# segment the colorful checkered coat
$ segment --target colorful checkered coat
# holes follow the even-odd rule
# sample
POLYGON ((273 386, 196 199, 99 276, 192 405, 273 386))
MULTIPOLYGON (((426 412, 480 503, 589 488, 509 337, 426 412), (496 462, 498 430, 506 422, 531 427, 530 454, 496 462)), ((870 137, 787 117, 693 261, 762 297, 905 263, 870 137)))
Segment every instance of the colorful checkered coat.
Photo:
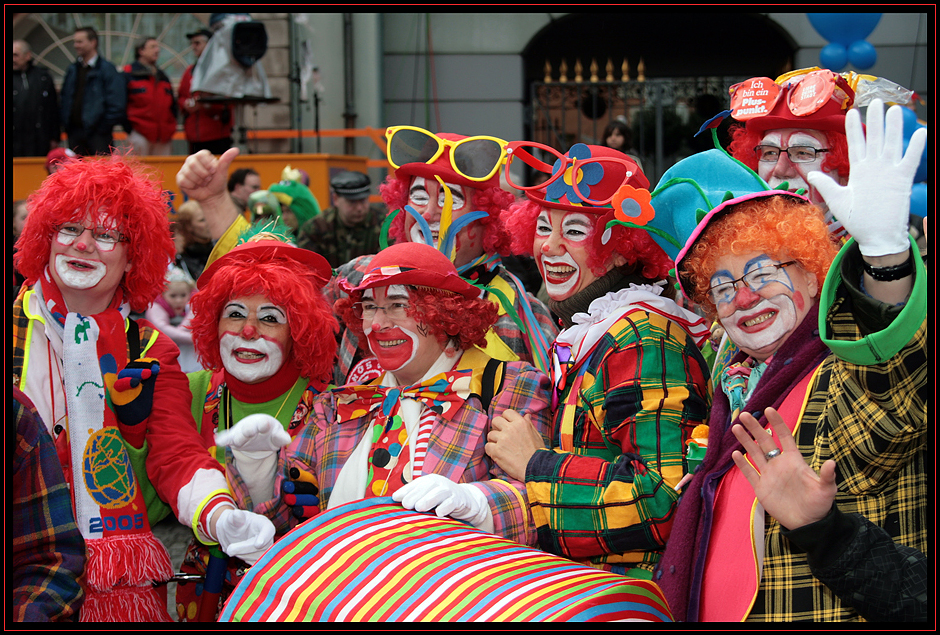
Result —
POLYGON ((526 484, 538 533, 539 544, 544 550, 616 572, 638 568, 651 571, 667 541, 679 496, 674 487, 687 471, 684 446, 695 426, 705 422, 710 401, 707 365, 691 335, 675 322, 663 316, 635 308, 628 311, 610 327, 590 354, 569 372, 553 417, 553 450, 538 450, 527 465, 526 484), (562 451, 561 421, 569 409, 574 409, 572 451, 562 451), (579 370, 585 371, 574 405, 564 404, 579 370))
MULTIPOLYGON (((547 438, 548 418, 548 377, 521 361, 507 364, 503 387, 493 398, 487 412, 482 411, 480 399, 473 394, 449 421, 440 417, 432 430, 423 467, 423 474, 436 473, 457 482, 474 483, 484 492, 491 506, 496 534, 524 544, 535 544, 535 531, 525 497, 525 486, 509 478, 484 452, 490 419, 508 409, 529 412, 537 429, 547 438)), ((318 396, 313 404, 314 413, 305 429, 280 453, 275 491, 279 492, 290 468, 297 467, 315 475, 320 489, 320 510, 326 509, 333 488, 340 471, 370 425, 371 420, 368 416, 335 425, 335 392, 326 392, 318 396)), ((284 532, 300 522, 280 498, 253 503, 229 453, 227 464, 228 476, 240 508, 252 510, 270 517, 280 532, 284 532)), ((482 373, 487 357, 474 348, 464 353, 456 369, 471 368, 482 373)))

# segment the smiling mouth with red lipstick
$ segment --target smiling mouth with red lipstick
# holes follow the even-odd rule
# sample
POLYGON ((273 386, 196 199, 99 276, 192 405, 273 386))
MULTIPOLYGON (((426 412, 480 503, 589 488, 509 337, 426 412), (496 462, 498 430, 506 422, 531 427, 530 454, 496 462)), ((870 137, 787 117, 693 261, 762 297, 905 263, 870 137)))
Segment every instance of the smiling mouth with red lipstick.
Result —
POLYGON ((389 370, 396 370, 402 367, 413 357, 414 345, 411 339, 400 328, 394 328, 386 331, 373 331, 368 334, 369 346, 378 359, 382 367, 389 370))
POLYGON ((563 284, 578 272, 578 268, 565 263, 554 263, 543 260, 543 271, 546 281, 552 284, 559 285, 563 284))

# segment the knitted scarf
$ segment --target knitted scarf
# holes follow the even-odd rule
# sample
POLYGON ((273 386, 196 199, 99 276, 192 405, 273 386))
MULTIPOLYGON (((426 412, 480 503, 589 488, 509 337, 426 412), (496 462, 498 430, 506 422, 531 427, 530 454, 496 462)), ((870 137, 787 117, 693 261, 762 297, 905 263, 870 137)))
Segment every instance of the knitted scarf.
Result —
POLYGON ((39 294, 47 330, 55 331, 61 339, 61 356, 68 417, 66 426, 70 450, 70 464, 65 472, 73 476, 70 485, 77 524, 86 542, 87 554, 86 574, 87 580, 86 596, 81 612, 81 621, 169 621, 165 603, 154 590, 151 582, 168 580, 173 574, 168 552, 150 531, 145 503, 108 396, 108 387, 127 363, 127 342, 125 328, 126 305, 122 306, 122 293, 119 288, 108 308, 98 314, 87 316, 68 311, 62 295, 47 270, 40 279, 39 294))
MULTIPOLYGON (((658 564, 653 579, 662 587, 676 621, 697 621, 699 594, 705 551, 712 524, 711 504, 719 480, 734 464, 730 456, 733 450, 744 450, 731 431, 732 424, 729 400, 721 391, 715 391, 710 415, 708 450, 702 464, 684 490, 664 555, 658 564), (708 503, 703 499, 706 495, 710 498, 708 503)), ((805 375, 813 371, 830 352, 820 339, 817 325, 819 304, 813 306, 802 322, 775 354, 746 405, 745 411, 753 413, 766 426, 766 419, 762 411, 767 407, 778 407, 805 375)), ((747 356, 740 351, 733 361, 741 361, 747 356)))

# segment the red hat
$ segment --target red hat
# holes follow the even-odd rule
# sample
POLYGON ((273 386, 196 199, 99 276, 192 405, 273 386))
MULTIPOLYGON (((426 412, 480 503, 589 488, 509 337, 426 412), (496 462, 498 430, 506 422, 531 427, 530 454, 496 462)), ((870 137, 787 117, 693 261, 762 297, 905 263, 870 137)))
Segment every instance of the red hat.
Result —
POLYGON ((53 148, 47 155, 45 165, 46 170, 51 173, 51 167, 55 164, 60 163, 69 159, 75 158, 79 155, 67 148, 53 148))
POLYGON ((732 103, 732 117, 739 121, 745 121, 746 130, 760 135, 768 130, 792 128, 839 132, 844 134, 846 113, 854 104, 855 92, 841 75, 822 69, 804 69, 784 76, 776 82, 765 77, 751 79, 731 87, 732 103))
POLYGON ((369 263, 369 268, 358 286, 350 286, 345 279, 339 285, 348 293, 378 287, 397 285, 426 287, 432 290, 451 292, 471 299, 480 297, 481 291, 460 277, 453 263, 443 254, 433 247, 422 243, 404 242, 390 246, 380 251, 369 263))
MULTIPOLYGON (((415 162, 400 166, 395 172, 396 178, 404 179, 411 176, 420 176, 433 181, 437 175, 445 182, 481 190, 493 187, 500 187, 498 169, 491 178, 485 181, 474 181, 466 178, 457 173, 451 164, 450 154, 451 148, 445 147, 443 153, 431 164, 415 162)), ((468 138, 467 136, 451 133, 435 133, 441 139, 455 142, 468 138)))
POLYGON ((332 275, 332 269, 324 257, 314 252, 273 238, 258 238, 238 245, 207 267, 199 277, 198 282, 199 289, 204 289, 211 283, 211 279, 220 268, 231 265, 243 258, 250 255, 283 256, 296 262, 298 266, 307 269, 306 273, 313 276, 317 281, 319 287, 324 286, 330 279, 332 275))
MULTIPOLYGON (((563 159, 616 159, 616 161, 587 163, 575 176, 579 192, 586 193, 591 200, 599 201, 612 199, 624 184, 637 189, 649 189, 649 181, 642 171, 632 159, 615 149, 599 146, 578 143, 572 146, 563 159)), ((542 206, 564 210, 598 214, 605 214, 612 211, 610 204, 594 205, 583 202, 570 182, 571 175, 566 174, 556 178, 543 189, 525 191, 527 197, 542 206)), ((569 170, 570 163, 562 167, 562 159, 558 159, 553 167, 553 176, 560 169, 569 170)))

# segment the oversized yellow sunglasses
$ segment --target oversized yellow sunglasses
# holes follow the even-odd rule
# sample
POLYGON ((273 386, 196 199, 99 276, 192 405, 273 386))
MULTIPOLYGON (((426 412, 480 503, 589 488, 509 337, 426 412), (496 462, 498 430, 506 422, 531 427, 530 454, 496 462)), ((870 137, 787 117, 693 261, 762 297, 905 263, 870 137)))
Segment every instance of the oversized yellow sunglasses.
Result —
POLYGON ((426 130, 411 126, 393 126, 386 130, 388 162, 396 169, 411 163, 420 163, 431 164, 439 158, 446 148, 450 148, 450 163, 457 174, 471 181, 486 181, 494 176, 506 159, 505 147, 508 142, 491 136, 475 136, 456 141, 443 139, 426 130))

